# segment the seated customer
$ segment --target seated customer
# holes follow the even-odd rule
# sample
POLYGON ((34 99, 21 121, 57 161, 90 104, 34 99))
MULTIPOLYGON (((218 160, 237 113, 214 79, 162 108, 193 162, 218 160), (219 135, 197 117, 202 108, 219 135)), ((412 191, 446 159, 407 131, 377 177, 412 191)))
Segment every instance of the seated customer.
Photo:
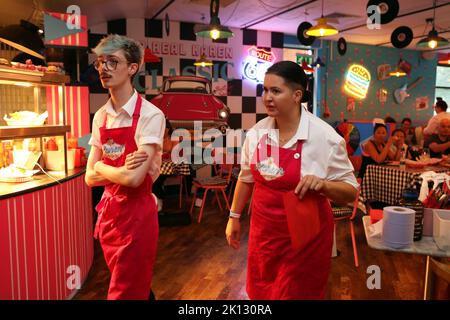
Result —
MULTIPOLYGON (((373 139, 373 135, 370 136, 360 142, 360 147, 362 155, 370 156, 369 155, 365 150, 365 147, 370 140, 373 139)), ((374 118, 372 122, 374 128, 377 124, 385 124, 385 122, 383 119, 379 118, 374 118)))
POLYGON ((438 134, 435 134, 430 137, 429 142, 430 156, 433 158, 439 158, 443 156, 441 155, 446 155, 450 154, 450 119, 446 118, 440 119, 438 130, 438 134))
POLYGON ((363 154, 362 159, 362 163, 359 175, 360 178, 363 178, 367 167, 370 164, 380 164, 386 161, 388 157, 392 143, 393 145, 394 139, 391 135, 386 143, 387 132, 386 125, 382 124, 376 124, 373 133, 373 137, 364 145, 364 150, 367 155, 363 154))
MULTIPOLYGON (((170 160, 171 156, 171 152, 174 145, 174 143, 171 139, 171 134, 172 136, 173 129, 168 119, 166 117, 166 126, 163 139, 163 149, 162 160, 170 160)), ((158 178, 153 184, 152 192, 154 193, 157 198, 158 212, 162 211, 163 204, 163 200, 165 196, 164 187, 164 182, 168 176, 161 174, 158 178)))
POLYGON ((437 100, 434 106, 434 107, 436 114, 429 120, 428 124, 423 130, 424 135, 428 135, 429 136, 433 134, 437 134, 439 125, 441 119, 446 118, 450 118, 450 114, 446 112, 448 107, 446 102, 441 98, 437 96, 437 100))
POLYGON ((405 158, 411 158, 408 154, 408 146, 405 142, 405 138, 406 138, 404 131, 401 129, 395 129, 392 134, 394 142, 391 146, 388 156, 390 160, 397 161, 401 159, 402 150, 404 152, 405 156, 405 158))
POLYGON ((402 119, 402 120, 400 129, 404 132, 406 136, 405 138, 405 142, 408 146, 417 145, 418 143, 417 138, 415 134, 415 128, 412 127, 412 121, 410 118, 406 117, 402 119))
POLYGON ((395 125, 396 125, 397 122, 396 121, 393 117, 389 116, 387 116, 386 118, 385 116, 384 123, 386 124, 391 123, 395 125))

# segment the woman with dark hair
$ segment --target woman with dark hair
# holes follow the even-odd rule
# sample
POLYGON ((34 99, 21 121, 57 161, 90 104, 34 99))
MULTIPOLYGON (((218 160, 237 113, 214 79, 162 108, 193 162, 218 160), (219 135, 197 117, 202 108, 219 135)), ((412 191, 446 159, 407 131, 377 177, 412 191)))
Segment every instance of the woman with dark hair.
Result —
POLYGON ((358 185, 353 172, 353 167, 348 158, 345 141, 332 127, 306 110, 301 104, 308 101, 312 95, 306 90, 307 79, 303 69, 294 62, 282 61, 273 65, 267 70, 264 81, 263 101, 267 111, 268 117, 258 122, 248 133, 242 149, 241 170, 236 187, 226 232, 227 241, 231 247, 238 249, 240 244, 240 215, 253 190, 252 210, 248 247, 247 291, 249 299, 323 299, 330 269, 333 237, 333 220, 328 198, 342 205, 352 201, 356 198, 358 185), (283 197, 294 191, 300 200, 311 199, 318 210, 317 216, 320 221, 320 231, 302 247, 298 248, 292 246, 287 218, 287 210, 284 206, 283 197))
POLYGON ((363 178, 365 174, 366 169, 369 164, 378 164, 382 163, 388 159, 391 152, 391 157, 393 157, 391 149, 392 144, 397 140, 392 135, 386 143, 387 130, 386 125, 379 123, 374 126, 373 133, 373 137, 365 144, 364 149, 364 153, 362 156, 362 164, 359 173, 359 178, 363 178))

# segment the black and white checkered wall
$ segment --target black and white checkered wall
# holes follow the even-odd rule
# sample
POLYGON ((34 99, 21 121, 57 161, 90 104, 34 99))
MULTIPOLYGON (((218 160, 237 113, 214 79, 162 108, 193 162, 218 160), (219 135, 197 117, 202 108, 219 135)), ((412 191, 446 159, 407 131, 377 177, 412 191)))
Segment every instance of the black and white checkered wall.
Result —
MULTIPOLYGON (((89 42, 89 47, 93 48, 107 33, 114 33, 128 36, 137 40, 151 48, 152 43, 161 43, 179 44, 187 48, 197 46, 232 51, 232 59, 227 59, 207 56, 207 58, 213 60, 214 66, 201 69, 193 65, 198 56, 190 50, 179 53, 175 47, 170 53, 166 55, 155 53, 162 61, 157 63, 146 63, 140 74, 140 85, 145 88, 146 99, 151 100, 157 93, 157 88, 162 85, 164 77, 171 75, 180 75, 183 69, 187 67, 199 75, 206 72, 213 77, 213 86, 216 90, 219 97, 231 110, 231 114, 229 122, 231 129, 249 129, 258 121, 267 116, 261 100, 262 90, 262 84, 242 77, 243 64, 247 56, 248 49, 253 46, 272 52, 279 61, 283 56, 283 34, 274 32, 232 29, 234 37, 214 42, 209 39, 197 38, 193 32, 194 24, 182 22, 170 22, 168 32, 163 20, 135 19, 120 19, 90 27, 89 42)), ((93 113, 107 101, 107 94, 98 81, 90 84, 91 100, 91 113, 93 113)), ((92 62, 95 56, 90 53, 88 62, 92 62)))

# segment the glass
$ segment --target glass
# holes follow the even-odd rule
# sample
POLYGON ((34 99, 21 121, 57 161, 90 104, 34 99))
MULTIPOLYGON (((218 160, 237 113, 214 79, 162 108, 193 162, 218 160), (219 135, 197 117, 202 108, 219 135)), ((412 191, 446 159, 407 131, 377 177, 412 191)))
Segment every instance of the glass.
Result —
POLYGON ((426 161, 424 160, 429 160, 430 158, 430 152, 429 148, 423 148, 421 156, 421 160, 426 161))
POLYGON ((117 66, 117 64, 122 61, 120 61, 116 59, 108 59, 103 61, 101 60, 95 60, 93 64, 96 70, 99 70, 101 65, 103 65, 107 71, 112 71, 116 70, 117 66))

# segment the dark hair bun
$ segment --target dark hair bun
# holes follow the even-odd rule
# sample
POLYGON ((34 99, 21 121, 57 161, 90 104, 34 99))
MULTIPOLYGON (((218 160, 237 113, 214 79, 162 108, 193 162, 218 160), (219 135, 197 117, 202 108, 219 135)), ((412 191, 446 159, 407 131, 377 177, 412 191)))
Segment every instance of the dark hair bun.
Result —
POLYGON ((305 90, 302 97, 301 101, 302 103, 309 102, 311 100, 312 96, 310 91, 306 90, 305 90))

